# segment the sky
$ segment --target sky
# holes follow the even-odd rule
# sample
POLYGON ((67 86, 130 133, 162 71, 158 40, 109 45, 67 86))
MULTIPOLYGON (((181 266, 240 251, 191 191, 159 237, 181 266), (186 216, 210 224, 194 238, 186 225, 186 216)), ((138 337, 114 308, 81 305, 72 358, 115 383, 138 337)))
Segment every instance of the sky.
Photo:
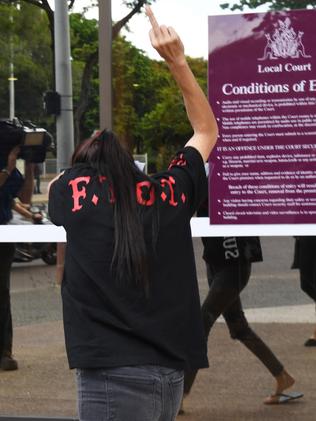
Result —
MULTIPOLYGON (((180 36, 184 44, 186 54, 192 57, 202 57, 207 58, 208 52, 208 28, 207 24, 209 15, 227 14, 232 12, 220 8, 221 3, 229 2, 229 0, 156 0, 152 7, 159 23, 174 27, 180 36)), ((148 21, 144 14, 133 16, 129 24, 130 32, 122 31, 122 34, 137 47, 145 51, 148 56, 155 59, 159 58, 158 54, 152 49, 148 36, 148 32, 150 28, 148 21)), ((115 21, 119 20, 127 14, 128 10, 122 4, 121 0, 112 0, 112 19, 115 21)), ((81 11, 83 7, 92 3, 88 0, 76 0, 74 11, 81 11)), ((94 18, 98 19, 98 10, 96 8, 85 15, 89 18, 94 18)), ((255 10, 264 12, 268 8, 262 7, 255 10)), ((231 1, 232 4, 238 1, 231 1)))

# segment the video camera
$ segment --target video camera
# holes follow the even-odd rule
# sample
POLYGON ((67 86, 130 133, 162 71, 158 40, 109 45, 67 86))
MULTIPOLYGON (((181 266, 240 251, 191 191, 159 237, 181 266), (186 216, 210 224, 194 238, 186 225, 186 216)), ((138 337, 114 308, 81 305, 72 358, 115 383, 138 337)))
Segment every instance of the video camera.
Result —
POLYGON ((6 159, 12 149, 16 146, 20 146, 20 155, 17 157, 31 163, 40 163, 45 161, 47 149, 48 149, 52 142, 52 137, 44 128, 38 128, 31 123, 22 121, 18 119, 12 120, 0 120, 0 157, 6 159))

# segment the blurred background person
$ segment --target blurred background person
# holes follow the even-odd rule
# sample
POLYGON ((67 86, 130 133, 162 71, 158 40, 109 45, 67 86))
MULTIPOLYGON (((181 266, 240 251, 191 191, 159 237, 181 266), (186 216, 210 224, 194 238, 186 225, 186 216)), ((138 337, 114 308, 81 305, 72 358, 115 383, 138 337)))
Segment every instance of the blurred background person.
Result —
MULTIPOLYGON (((16 163, 20 150, 18 146, 13 148, 7 157, 0 155, 0 224, 7 224, 12 218, 12 208, 14 205, 14 198, 18 197, 22 203, 30 203, 32 197, 34 181, 33 168, 33 164, 29 163, 25 163, 25 176, 23 177, 16 167, 16 163)), ((14 243, 0 243, 0 368, 3 370, 16 370, 18 367, 17 361, 13 358, 12 353, 13 332, 11 311, 10 294, 10 275, 12 262, 14 255, 15 247, 14 243)))
POLYGON ((35 179, 34 188, 34 194, 42 194, 40 186, 41 184, 41 176, 43 173, 43 163, 35 163, 34 166, 34 181, 35 179))
MULTIPOLYGON (((259 237, 202 237, 203 247, 203 258, 206 262, 207 276, 209 290, 201 309, 206 339, 208 337, 213 326, 219 316, 223 315, 232 339, 237 339, 253 353, 265 366, 275 379, 275 391, 264 400, 264 404, 278 404, 304 396, 299 392, 284 392, 294 384, 295 380, 285 369, 282 364, 259 336, 250 327, 244 313, 239 293, 247 286, 251 273, 252 262, 262 261, 262 251, 259 237)), ((195 380, 198 371, 194 370, 185 372, 184 389, 184 398, 188 395, 195 380)), ((198 216, 203 217, 208 216, 208 200, 203 205, 198 212, 198 216)), ((180 413, 184 413, 183 404, 180 413)))

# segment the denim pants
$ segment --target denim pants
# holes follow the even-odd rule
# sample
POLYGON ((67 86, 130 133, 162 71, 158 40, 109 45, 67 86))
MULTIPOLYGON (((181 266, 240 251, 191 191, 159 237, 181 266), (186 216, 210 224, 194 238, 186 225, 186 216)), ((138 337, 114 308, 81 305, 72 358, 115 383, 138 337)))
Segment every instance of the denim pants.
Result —
POLYGON ((10 292, 10 283, 11 267, 15 249, 15 243, 0 243, 0 360, 3 355, 10 355, 12 350, 12 319, 11 315, 10 292))
POLYGON ((154 365, 132 366, 102 369, 77 369, 78 408, 80 421, 174 421, 180 407, 183 391, 183 371, 154 365))
MULTIPOLYGON (((246 261, 239 261, 226 266, 219 266, 207 264, 207 276, 210 289, 201 309, 206 339, 209 336, 211 329, 218 317, 222 314, 228 327, 232 339, 237 339, 253 353, 270 372, 274 377, 278 376, 283 371, 283 366, 267 345, 264 342, 250 327, 243 311, 240 295, 241 292, 247 284, 251 273, 251 263, 246 261)), ((197 373, 196 369, 185 373, 184 390, 185 395, 189 393, 195 379, 197 373)))

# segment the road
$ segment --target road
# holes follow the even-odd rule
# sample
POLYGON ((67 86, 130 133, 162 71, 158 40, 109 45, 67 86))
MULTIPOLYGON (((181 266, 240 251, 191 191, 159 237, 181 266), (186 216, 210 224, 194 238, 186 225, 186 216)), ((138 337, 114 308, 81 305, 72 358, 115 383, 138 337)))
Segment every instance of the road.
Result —
MULTIPOLYGON (((284 318, 287 314, 290 322, 292 317, 294 321, 313 322, 314 311, 311 301, 300 289, 298 271, 290 269, 293 256, 294 242, 293 237, 262 237, 262 242, 264 262, 254 263, 250 282, 242 294, 243 307, 249 311, 249 317, 256 321, 280 321, 280 314, 284 318), (300 309, 303 320, 297 319, 299 313, 300 309), (276 318, 271 320, 271 316, 276 318)), ((18 326, 41 322, 60 320, 61 316, 60 287, 55 284, 55 267, 46 265, 39 260, 26 264, 14 264, 12 271, 11 288, 14 323, 18 326)), ((208 290, 204 263, 201 257, 202 253, 201 239, 194 239, 194 243, 200 292, 202 301, 208 290)))
MULTIPOLYGON (((288 420, 315 421, 316 404, 315 400, 316 388, 314 379, 316 358, 315 350, 304 347, 303 343, 311 332, 315 321, 314 308, 309 299, 300 291, 297 271, 290 269, 294 243, 292 238, 262 238, 264 262, 253 265, 252 277, 242 296, 248 319, 256 331, 270 346, 298 381, 294 389, 305 393, 304 399, 300 402, 272 408, 262 404, 263 398, 273 390, 273 380, 270 374, 248 350, 239 343, 230 339, 226 326, 218 322, 212 330, 208 344, 210 368, 199 373, 195 386, 186 403, 186 416, 176 418, 185 421, 284 421, 288 420)), ((12 271, 12 297, 14 326, 14 354, 19 363, 19 370, 15 372, 0 372, 0 415, 46 416, 76 417, 76 392, 74 372, 68 369, 65 352, 61 314, 60 289, 55 283, 55 267, 50 267, 39 261, 27 265, 15 264, 12 271)), ((201 240, 194 239, 200 290, 202 300, 207 291, 204 263, 201 258, 201 240)))

